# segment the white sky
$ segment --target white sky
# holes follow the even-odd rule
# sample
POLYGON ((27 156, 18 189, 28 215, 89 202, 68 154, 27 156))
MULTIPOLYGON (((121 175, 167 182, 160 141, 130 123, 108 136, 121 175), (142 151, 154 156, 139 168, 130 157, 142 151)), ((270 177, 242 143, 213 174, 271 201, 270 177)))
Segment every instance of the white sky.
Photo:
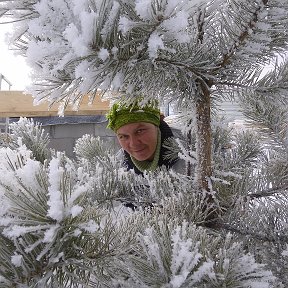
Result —
MULTIPOLYGON (((5 41, 5 36, 9 31, 11 29, 11 25, 5 24, 0 24, 0 74, 4 75, 4 77, 8 79, 12 84, 11 90, 24 90, 26 86, 28 86, 31 82, 29 77, 30 73, 30 69, 26 63, 25 58, 21 56, 16 56, 12 50, 9 50, 8 44, 5 41)), ((1 85, 1 90, 8 90, 9 86, 3 79, 1 85)))

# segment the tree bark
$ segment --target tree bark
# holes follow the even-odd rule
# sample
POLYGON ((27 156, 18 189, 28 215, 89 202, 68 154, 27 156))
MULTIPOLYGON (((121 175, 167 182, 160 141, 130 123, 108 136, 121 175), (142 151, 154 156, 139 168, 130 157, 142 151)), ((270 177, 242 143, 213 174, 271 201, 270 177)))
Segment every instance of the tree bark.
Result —
POLYGON ((202 94, 200 94, 196 100, 196 121, 197 125, 196 144, 197 165, 196 170, 196 178, 198 189, 204 193, 206 202, 205 206, 203 207, 203 211, 205 211, 206 215, 204 226, 208 227, 213 228, 217 227, 218 216, 219 216, 218 210, 214 203, 213 195, 209 184, 212 173, 212 140, 211 117, 211 98, 209 86, 202 82, 200 85, 201 86, 200 90, 202 94))
POLYGON ((196 143, 197 161, 197 169, 196 171, 197 183, 199 189, 209 192, 209 179, 212 173, 212 166, 211 164, 212 160, 211 156, 212 150, 211 123, 211 105, 210 92, 208 87, 202 83, 200 91, 202 91, 202 95, 196 99, 196 111, 197 133, 196 137, 197 141, 196 143))

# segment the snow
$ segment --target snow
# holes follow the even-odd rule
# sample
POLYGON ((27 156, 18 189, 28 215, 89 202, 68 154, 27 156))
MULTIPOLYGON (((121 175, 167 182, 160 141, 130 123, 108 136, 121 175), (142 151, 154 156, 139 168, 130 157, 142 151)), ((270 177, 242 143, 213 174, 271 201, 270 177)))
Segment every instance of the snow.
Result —
POLYGON ((0 283, 4 283, 8 285, 9 285, 9 281, 6 280, 8 279, 6 279, 2 276, 0 276, 0 283))
POLYGON ((148 258, 148 263, 149 261, 152 266, 154 262, 157 263, 158 268, 160 273, 163 274, 165 273, 165 268, 164 268, 161 256, 161 250, 159 243, 156 242, 154 233, 155 233, 154 229, 149 227, 145 229, 145 234, 143 235, 138 234, 138 237, 141 242, 143 249, 147 251, 146 253, 148 258))
POLYGON ((50 259, 50 263, 57 263, 61 260, 60 259, 64 257, 64 253, 62 252, 60 253, 55 257, 50 259))
POLYGON ((40 167, 41 166, 39 162, 31 159, 27 159, 27 161, 23 167, 21 167, 14 172, 16 172, 15 174, 27 184, 31 187, 35 187, 39 186, 37 184, 36 176, 39 171, 40 167))
POLYGON ((79 206, 80 205, 76 205, 71 208, 71 213, 72 217, 76 217, 78 215, 83 211, 83 207, 79 206))
POLYGON ((214 270, 214 266, 215 264, 212 260, 208 259, 206 262, 202 263, 198 270, 194 272, 191 278, 192 278, 194 283, 196 283, 200 281, 204 278, 207 277, 214 280, 216 277, 214 270))
POLYGON ((189 274, 190 281, 188 282, 193 285, 200 281, 205 277, 208 276, 211 278, 215 277, 213 269, 214 263, 209 259, 201 263, 199 262, 203 257, 200 252, 200 241, 195 242, 190 238, 187 237, 188 222, 184 221, 181 226, 176 227, 173 232, 171 236, 172 244, 172 254, 171 271, 173 276, 170 282, 173 288, 177 288, 184 284, 187 279, 189 274), (191 271, 193 271, 192 276, 191 271))
POLYGON ((267 32, 270 28, 271 30, 271 25, 268 24, 264 22, 257 22, 256 27, 262 31, 260 32, 267 32))
POLYGON ((176 139, 176 141, 179 147, 181 152, 178 153, 178 157, 183 160, 186 162, 184 163, 192 163, 190 164, 196 163, 196 152, 194 151, 187 151, 184 146, 180 139, 176 139))
MULTIPOLYGON (((100 182, 107 170, 89 162, 91 166, 78 168, 77 164, 59 152, 43 165, 32 158, 32 154, 23 143, 20 137, 17 141, 18 148, 0 148, 0 223, 3 228, 1 232, 4 239, 12 240, 15 247, 11 245, 13 252, 9 254, 8 259, 16 267, 22 267, 25 254, 37 269, 38 261, 47 256, 43 264, 45 272, 53 274, 52 269, 53 264, 66 276, 63 271, 67 271, 65 264, 79 261, 81 268, 85 267, 85 245, 92 249, 98 246, 94 242, 105 244, 101 253, 110 253, 107 259, 109 272, 103 267, 103 275, 113 277, 113 265, 117 266, 117 274, 123 270, 118 268, 126 251, 116 251, 125 244, 130 253, 127 258, 140 256, 144 267, 148 267, 155 275, 160 274, 166 282, 161 287, 183 287, 188 281, 190 286, 212 285, 209 280, 215 283, 226 280, 230 277, 242 287, 257 288, 269 287, 274 278, 268 267, 258 263, 231 235, 225 237, 224 232, 218 239, 215 231, 208 230, 209 234, 182 219, 191 215, 181 215, 182 211, 174 219, 168 219, 170 215, 165 215, 169 207, 159 207, 158 213, 143 211, 131 212, 113 198, 123 194, 141 198, 137 193, 137 177, 131 178, 116 166, 111 165, 113 174, 117 169, 117 177, 100 182), (41 208, 45 215, 33 220, 23 217, 16 217, 21 208, 21 196, 25 196, 23 186, 30 193, 48 187, 47 195, 48 201, 41 208), (83 258, 63 261, 63 266, 57 266, 66 256, 58 240, 64 240, 70 250, 79 249, 83 258), (97 233, 96 241, 86 242, 82 247, 76 246, 75 237, 84 237, 90 233, 97 233), (48 186, 42 187, 37 181, 38 171, 46 173, 48 186), (92 197, 97 198, 96 192, 108 198, 106 205, 113 207, 112 212, 92 197), (122 224, 131 225, 137 235, 136 240, 123 229, 122 224), (167 217, 166 221, 159 221, 163 214, 167 217), (142 222, 134 220, 142 215, 142 222), (216 239, 214 243, 207 242, 212 239, 216 239), (133 249, 140 253, 133 255, 133 249), (125 243, 126 237, 131 242, 125 243), (42 220, 44 225, 38 225, 42 220)), ((37 17, 25 20, 22 29, 27 27, 29 34, 26 55, 36 70, 35 76, 40 83, 49 83, 47 93, 50 101, 58 100, 67 95, 73 97, 79 92, 83 94, 99 88, 132 91, 148 86, 147 92, 156 97, 153 78, 141 78, 157 70, 157 80, 165 79, 157 88, 175 89, 180 91, 189 90, 189 95, 184 95, 183 103, 187 105, 183 110, 183 120, 182 130, 186 133, 196 127, 195 111, 190 104, 196 95, 201 95, 194 84, 209 83, 207 79, 216 81, 211 93, 224 82, 241 89, 243 84, 249 92, 248 84, 229 77, 234 71, 233 65, 241 66, 238 50, 241 46, 236 36, 246 31, 246 14, 236 19, 235 24, 228 28, 219 25, 230 4, 237 10, 242 6, 232 1, 220 11, 217 6, 223 1, 197 1, 185 0, 177 1, 131 0, 104 2, 112 5, 105 22, 101 22, 103 15, 97 14, 104 1, 72 0, 43 0, 36 2, 34 6, 37 17), (227 56, 227 50, 236 57, 228 59, 229 68, 216 66, 227 56), (133 13, 120 11, 121 4, 135 4, 133 13), (130 44, 134 54, 129 58, 121 54, 130 44), (169 69, 161 74, 161 69, 166 70, 157 59, 161 54, 161 60, 169 65, 169 69), (202 40, 198 34, 203 27, 205 32, 202 40), (111 44, 111 40, 116 33, 118 39, 111 44), (117 24, 118 12, 122 13, 117 24), (180 75, 185 75, 180 79, 176 79, 180 75), (229 39, 229 32, 234 36, 229 39), (173 76, 173 69, 178 72, 173 76), (207 21, 202 24, 199 19, 207 21), (212 43, 206 40, 209 36, 212 43), (200 83, 196 78, 204 81, 200 83)), ((257 35, 251 24, 248 32, 253 41, 246 38, 244 56, 251 60, 255 53, 259 58, 270 46, 274 35, 270 33, 273 26, 265 21, 270 18, 269 9, 265 9, 259 16, 262 20, 256 24, 257 35)), ((196 188, 187 176, 186 182, 177 182, 178 178, 166 179, 164 174, 147 174, 139 181, 143 186, 148 183, 148 195, 161 201, 162 195, 174 196, 173 191, 182 192, 182 186, 177 184, 189 185, 189 192, 194 193, 196 188)), ((178 156, 187 163, 197 164, 197 154, 192 149, 186 151, 180 141, 178 143, 182 151, 178 156)), ((130 263, 129 267, 123 267, 124 275, 138 275, 145 274, 144 268, 130 263)), ((219 170, 214 173, 228 178, 232 183, 236 177, 242 179, 236 172, 219 170)), ((244 233, 249 241, 249 228, 256 232, 263 227, 249 227, 250 222, 246 221, 244 233)), ((224 205, 223 218, 227 222, 235 215, 225 215, 229 208, 224 205)), ((284 9, 275 8, 272 16, 276 17, 278 12, 285 18, 284 9)), ((212 176, 211 180, 227 184, 231 182, 212 176)), ((26 1, 10 1, 14 5, 28 5, 26 1)), ((279 44, 282 40, 275 21, 275 31, 279 32, 279 44)), ((194 203, 185 203, 185 208, 193 207, 194 203)), ((288 255, 287 248, 282 251, 283 258, 288 255)), ((245 186, 247 178, 243 177, 241 185, 245 186)), ((257 8, 257 3, 264 2, 259 0, 251 3, 257 8)), ((245 207, 241 207, 245 215, 249 213, 245 207)), ((259 215, 264 224, 266 215, 259 215)), ((176 92, 172 98, 179 100, 176 92)), ((284 76, 277 80, 286 81, 284 76)), ((239 200, 243 195, 238 191, 239 200)), ((89 257, 89 269, 92 262, 89 257)), ((24 271, 26 273, 30 275, 32 271, 24 271)))
POLYGON ((103 62, 107 59, 109 58, 109 53, 107 49, 103 48, 102 47, 98 53, 98 56, 103 62))
POLYGON ((58 224, 54 225, 52 225, 45 231, 44 236, 42 241, 44 242, 42 243, 52 243, 55 239, 58 231, 60 227, 60 225, 58 224))
MULTIPOLYGON (((165 8, 164 14, 166 17, 170 17, 168 16, 174 13, 177 8, 179 4, 180 3, 176 3, 178 2, 173 0, 168 0, 165 8)), ((182 1, 182 3, 188 2, 186 1, 182 1)))
POLYGON ((93 68, 91 67, 91 63, 86 60, 85 60, 81 62, 75 67, 75 75, 76 79, 83 79, 82 83, 79 85, 78 89, 80 92, 84 92, 90 89, 94 81, 94 79, 92 76, 93 72, 93 68))
POLYGON ((75 53, 76 56, 83 57, 89 55, 89 51, 90 51, 87 45, 86 41, 83 41, 83 37, 81 37, 81 35, 78 29, 75 25, 76 24, 71 23, 65 30, 63 33, 64 36, 66 40, 70 43, 72 50, 70 53, 75 53))
POLYGON ((10 223, 8 223, 12 226, 9 227, 7 224, 8 227, 3 230, 3 235, 4 235, 9 238, 9 239, 14 240, 19 237, 28 233, 31 233, 47 229, 48 228, 50 228, 50 226, 48 225, 27 226, 13 225, 10 224, 14 222, 12 222, 14 218, 10 218, 10 223))
POLYGON ((22 266, 23 256, 21 255, 14 254, 11 258, 11 260, 12 264, 16 267, 20 267, 22 266))
POLYGON ((164 45, 162 38, 159 34, 155 32, 150 37, 148 41, 148 46, 149 56, 151 59, 156 58, 157 58, 158 54, 158 50, 160 49, 164 49, 165 48, 164 45))
POLYGON ((60 165, 60 160, 59 158, 55 158, 51 160, 49 167, 49 175, 48 173, 50 186, 48 188, 48 193, 49 199, 48 203, 49 207, 47 215, 56 220, 60 222, 62 219, 63 221, 64 213, 64 208, 63 201, 60 189, 61 181, 61 177, 63 176, 64 170, 60 165))
POLYGON ((83 11, 88 11, 89 9, 89 2, 86 0, 74 0, 72 1, 71 1, 73 5, 73 13, 76 17, 78 15, 83 11))
MULTIPOLYGON (((78 45, 82 45, 84 44, 90 51, 89 46, 93 42, 95 32, 94 28, 95 26, 95 22, 97 18, 97 14, 94 12, 88 12, 84 11, 80 13, 81 31, 81 36, 78 40, 78 45)), ((79 10, 80 11, 83 9, 79 10)))
POLYGON ((119 22, 119 31, 123 32, 124 35, 128 32, 134 27, 135 23, 126 17, 125 16, 121 16, 119 22))
MULTIPOLYGON (((172 258, 171 271, 174 275, 170 283, 171 283, 173 287, 180 287, 184 283, 192 268, 194 268, 199 262, 202 256, 199 252, 198 248, 200 243, 196 243, 195 247, 191 239, 182 240, 182 237, 186 235, 180 235, 181 231, 182 232, 180 227, 178 226, 172 235, 172 258)), ((183 225, 183 230, 185 229, 185 225, 183 225)))
POLYGON ((135 3, 135 10, 138 15, 144 20, 151 20, 153 19, 152 12, 152 1, 150 0, 136 0, 135 3))
POLYGON ((114 91, 117 91, 122 86, 124 78, 124 74, 120 72, 118 72, 113 79, 111 83, 111 86, 114 91))
POLYGON ((115 2, 114 0, 113 5, 109 13, 109 17, 106 22, 104 27, 102 28, 101 33, 102 37, 105 38, 109 35, 110 30, 113 29, 115 20, 117 17, 120 9, 120 5, 116 0, 115 2))
POLYGON ((186 32, 189 25, 188 19, 189 15, 188 13, 184 11, 179 11, 175 16, 175 17, 167 19, 168 20, 163 21, 162 25, 164 29, 164 30, 168 31, 168 35, 172 36, 176 39, 178 43, 187 43, 190 39, 187 32, 186 32))
POLYGON ((80 228, 85 230, 89 232, 89 233, 93 233, 97 232, 100 226, 93 220, 89 220, 88 222, 80 225, 80 228))

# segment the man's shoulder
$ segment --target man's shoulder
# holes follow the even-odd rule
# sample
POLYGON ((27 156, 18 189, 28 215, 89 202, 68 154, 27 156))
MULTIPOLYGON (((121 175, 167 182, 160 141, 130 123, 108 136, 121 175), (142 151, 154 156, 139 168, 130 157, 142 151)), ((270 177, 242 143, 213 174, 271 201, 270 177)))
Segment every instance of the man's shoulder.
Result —
POLYGON ((172 126, 173 127, 170 127, 173 134, 173 137, 176 138, 183 139, 183 135, 180 129, 172 126))
POLYGON ((181 174, 185 174, 186 172, 186 164, 184 160, 179 158, 178 159, 175 163, 174 163, 172 167, 171 167, 173 171, 175 171, 177 173, 181 174))

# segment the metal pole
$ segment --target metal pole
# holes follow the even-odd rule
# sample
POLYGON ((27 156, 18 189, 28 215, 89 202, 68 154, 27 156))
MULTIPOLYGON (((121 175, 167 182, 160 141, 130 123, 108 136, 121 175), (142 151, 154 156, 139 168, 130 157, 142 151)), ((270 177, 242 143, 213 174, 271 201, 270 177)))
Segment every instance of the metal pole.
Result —
MULTIPOLYGON (((0 89, 1 91, 2 84, 2 80, 3 80, 7 83, 9 87, 9 91, 10 91, 12 84, 4 75, 0 73, 0 89)), ((5 136, 7 137, 9 125, 9 117, 6 117, 5 126, 5 136)))
POLYGON ((1 87, 3 76, 0 72, 0 89, 1 91, 1 87))

